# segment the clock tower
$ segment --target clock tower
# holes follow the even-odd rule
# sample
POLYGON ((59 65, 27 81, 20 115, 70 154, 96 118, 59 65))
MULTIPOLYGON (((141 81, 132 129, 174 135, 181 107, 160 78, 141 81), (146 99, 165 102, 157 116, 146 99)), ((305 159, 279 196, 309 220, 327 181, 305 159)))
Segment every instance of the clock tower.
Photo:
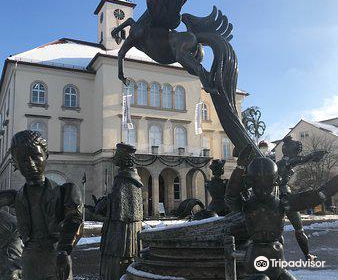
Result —
POLYGON ((118 38, 112 38, 111 31, 122 23, 129 18, 133 16, 133 9, 135 8, 136 4, 126 0, 101 0, 99 4, 94 13, 94 14, 98 16, 98 42, 104 45, 107 50, 110 50, 120 48, 125 38, 128 37, 130 27, 125 28, 119 35, 118 38))

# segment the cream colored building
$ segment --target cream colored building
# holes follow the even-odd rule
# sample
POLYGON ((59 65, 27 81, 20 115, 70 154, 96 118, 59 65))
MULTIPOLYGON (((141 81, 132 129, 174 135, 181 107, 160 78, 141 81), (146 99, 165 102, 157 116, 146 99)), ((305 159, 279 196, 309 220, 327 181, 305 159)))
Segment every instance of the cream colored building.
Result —
MULTIPOLYGON (((325 149, 325 147, 331 146, 334 151, 334 154, 338 156, 338 118, 332 118, 334 119, 325 120, 318 122, 313 122, 305 120, 300 120, 290 131, 286 136, 291 135, 293 139, 302 142, 305 151, 307 146, 313 147, 313 144, 318 145, 318 149, 325 149)), ((276 161, 278 161, 283 157, 282 151, 282 147, 283 143, 281 140, 274 149, 276 156, 276 161)), ((338 164, 337 162, 332 171, 334 174, 338 174, 338 164)), ((333 203, 338 206, 338 194, 333 199, 333 203)), ((292 180, 295 180, 296 174, 290 180, 292 186, 292 180)))
MULTIPOLYGON (((204 203, 207 198, 204 187, 204 180, 210 178, 208 164, 211 158, 226 158, 226 176, 229 176, 234 164, 232 157, 232 145, 224 133, 219 123, 209 95, 202 90, 199 78, 190 75, 178 64, 168 66, 160 65, 135 48, 128 52, 125 63, 125 74, 133 82, 126 88, 117 77, 117 55, 120 45, 110 36, 111 30, 132 15, 135 4, 126 1, 112 0, 102 0, 94 13, 98 16, 98 43, 93 43, 64 38, 10 57, 6 60, 0 83, 1 119, 0 159, 1 163, 0 189, 20 188, 24 181, 18 172, 13 172, 9 151, 11 137, 18 131, 29 129, 40 131, 48 141, 50 156, 46 175, 59 183, 70 181, 80 186, 86 194, 86 201, 90 200, 91 195, 100 196, 108 192, 116 171, 111 159, 116 144, 122 141, 136 145, 139 162, 138 170, 144 184, 144 202, 146 215, 157 215, 159 211, 159 202, 163 203, 167 213, 176 208, 180 202, 188 197, 200 198, 204 203), (133 94, 131 112, 134 130, 121 130, 122 94, 133 94), (203 135, 195 135, 194 121, 196 103, 204 101, 203 110, 203 135), (152 146, 159 146, 158 155, 152 155, 152 146), (85 173, 87 178, 85 188, 81 182, 85 173)), ((238 90, 238 108, 247 93, 238 90)), ((127 32, 120 37, 128 36, 127 32)))

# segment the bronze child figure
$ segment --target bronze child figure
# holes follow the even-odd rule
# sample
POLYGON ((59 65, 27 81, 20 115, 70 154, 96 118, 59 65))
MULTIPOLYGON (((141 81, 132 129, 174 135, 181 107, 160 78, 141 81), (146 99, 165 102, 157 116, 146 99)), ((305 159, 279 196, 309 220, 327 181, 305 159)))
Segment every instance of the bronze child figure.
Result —
POLYGON ((101 251, 100 280, 119 280, 124 273, 126 268, 133 260, 133 258, 139 253, 138 234, 141 230, 143 214, 142 193, 142 189, 143 185, 135 167, 133 159, 136 149, 132 146, 121 143, 116 145, 116 152, 113 160, 119 168, 118 174, 115 176, 111 192, 107 198, 107 212, 102 231, 101 251))
POLYGON ((11 146, 11 153, 15 168, 18 169, 25 178, 26 182, 22 188, 18 191, 13 190, 0 192, 0 207, 5 206, 14 206, 16 212, 18 229, 24 245, 24 249, 22 257, 23 265, 23 280, 67 280, 72 279, 72 267, 70 254, 77 241, 83 221, 82 216, 82 200, 80 191, 78 187, 71 183, 67 183, 60 186, 45 177, 44 172, 48 155, 47 142, 38 132, 27 130, 18 133, 13 136, 11 146))
POLYGON ((338 176, 334 177, 326 184, 318 189, 299 193, 290 194, 281 198, 281 199, 273 195, 273 190, 278 174, 278 169, 276 164, 268 158, 262 157, 257 157, 250 161, 250 156, 252 153, 252 147, 248 146, 239 154, 238 165, 231 175, 227 189, 227 199, 232 210, 235 211, 242 211, 245 217, 247 230, 249 234, 251 242, 246 251, 245 264, 245 271, 250 280, 257 279, 284 280, 296 280, 292 274, 284 268, 271 266, 265 271, 261 273, 254 268, 254 261, 258 256, 263 256, 269 259, 284 260, 283 242, 281 242, 284 228, 284 218, 290 213, 303 210, 318 205, 333 195, 338 192, 338 176), (245 200, 242 197, 241 193, 248 188, 252 188, 253 194, 245 200))

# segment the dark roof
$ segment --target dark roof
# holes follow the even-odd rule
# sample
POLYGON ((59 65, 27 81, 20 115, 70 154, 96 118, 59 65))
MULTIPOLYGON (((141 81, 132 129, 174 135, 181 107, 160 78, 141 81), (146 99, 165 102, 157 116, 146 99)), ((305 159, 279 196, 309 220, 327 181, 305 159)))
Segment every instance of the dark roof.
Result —
POLYGON ((136 5, 135 3, 127 2, 128 1, 112 0, 101 0, 101 1, 98 6, 94 12, 95 15, 97 15, 100 11, 105 3, 106 2, 108 2, 116 4, 123 5, 125 6, 134 8, 136 5))

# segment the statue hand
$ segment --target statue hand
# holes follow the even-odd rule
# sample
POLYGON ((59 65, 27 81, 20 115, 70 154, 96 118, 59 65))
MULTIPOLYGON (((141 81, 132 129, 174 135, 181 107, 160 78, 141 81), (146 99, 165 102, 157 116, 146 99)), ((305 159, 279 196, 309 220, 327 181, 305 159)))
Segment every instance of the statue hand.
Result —
POLYGON ((62 252, 58 252, 56 264, 57 264, 58 278, 60 280, 67 280, 70 274, 71 266, 71 259, 67 252, 65 251, 60 251, 62 252))
POLYGON ((252 160, 255 156, 256 155, 252 145, 248 144, 240 153, 237 160, 237 165, 245 167, 247 167, 252 160))
POLYGON ((306 260, 312 261, 316 261, 317 260, 317 256, 310 254, 309 254, 305 256, 306 258, 306 260))

